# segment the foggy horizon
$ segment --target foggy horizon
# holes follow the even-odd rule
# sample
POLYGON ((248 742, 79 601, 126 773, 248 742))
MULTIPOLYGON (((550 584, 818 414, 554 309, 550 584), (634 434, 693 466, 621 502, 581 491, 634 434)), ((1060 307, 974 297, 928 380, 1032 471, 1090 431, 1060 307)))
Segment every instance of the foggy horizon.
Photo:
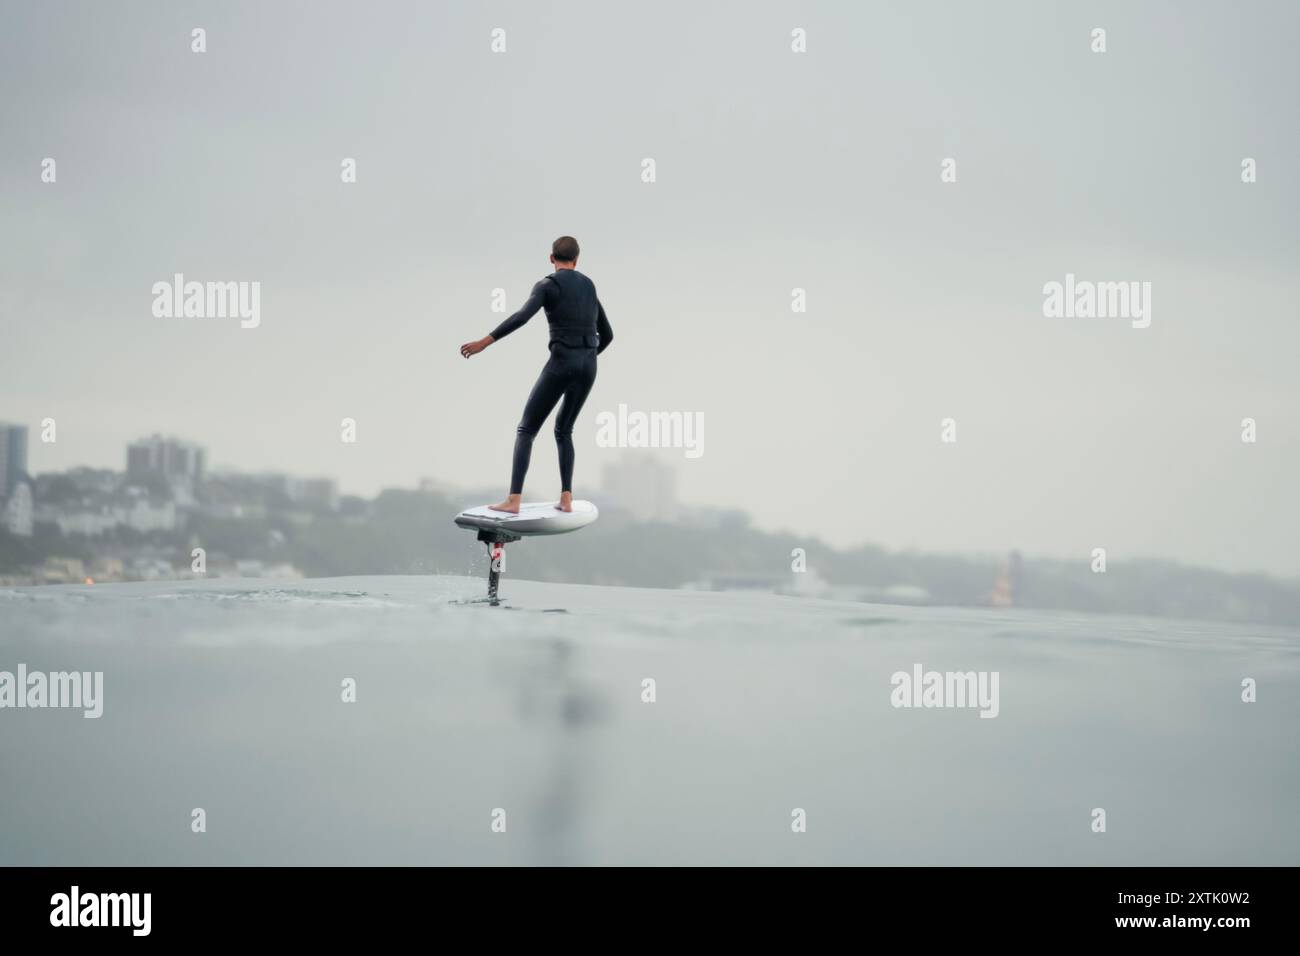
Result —
MULTIPOLYGON (((1079 560, 1077 555, 1027 551, 1012 543, 1002 549, 971 549, 962 551, 939 548, 892 547, 875 540, 839 540, 833 535, 809 534, 809 540, 817 539, 842 552, 864 547, 881 547, 890 552, 915 551, 936 555, 972 558, 985 557, 1002 558, 1014 550, 1027 560, 1039 559, 1064 561, 1079 560)), ((372 499, 385 490, 417 491, 422 480, 430 480, 436 483, 438 491, 453 494, 482 492, 488 485, 457 482, 437 474, 414 476, 410 481, 386 483, 368 491, 356 491, 340 485, 339 494, 372 499)), ((206 470, 208 474, 231 473, 250 475, 279 474, 294 478, 319 478, 337 480, 336 476, 320 473, 303 473, 273 466, 253 469, 239 467, 219 460, 210 460, 206 470)), ((1126 560, 1171 561, 1233 574, 1266 574, 1284 580, 1293 580, 1300 575, 1253 569, 1216 568, 1209 565, 1199 565, 1159 555, 1142 554, 1126 556, 1126 560)), ((759 524, 751 513, 742 508, 734 508, 755 520, 754 527, 763 532, 778 534, 798 534, 797 529, 775 525, 770 527, 759 524)), ((73 464, 69 468, 86 467, 125 473, 125 461, 117 464, 73 464)), ((715 508, 728 511, 728 506, 707 502, 688 501, 678 496, 680 504, 687 508, 715 508)), ((591 481, 591 486, 601 492, 607 492, 603 471, 591 481)), ((617 450, 622 455, 643 455, 649 453, 645 449, 617 450)), ((191 441, 203 448, 203 442, 183 435, 166 435, 165 437, 191 441)), ((61 468, 49 470, 58 473, 65 470, 61 468)), ((132 440, 150 437, 143 434, 132 440)), ((1081 565, 1087 565, 1086 556, 1081 565)), ((42 472, 34 470, 33 476, 42 472)))

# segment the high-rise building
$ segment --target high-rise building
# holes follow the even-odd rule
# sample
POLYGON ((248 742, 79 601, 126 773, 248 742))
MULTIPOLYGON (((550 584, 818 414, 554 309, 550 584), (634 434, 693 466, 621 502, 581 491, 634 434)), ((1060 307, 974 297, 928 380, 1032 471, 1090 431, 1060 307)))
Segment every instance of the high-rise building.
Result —
POLYGON ((614 503, 640 520, 672 521, 675 517, 678 507, 676 492, 676 472, 652 453, 629 453, 604 466, 602 473, 602 490, 614 498, 614 503))
POLYGON ((187 478, 194 482, 201 480, 205 467, 206 451, 196 444, 156 434, 129 444, 127 451, 127 477, 141 478, 154 476, 168 479, 187 478))
POLYGON ((27 473, 27 426, 0 423, 0 500, 6 499, 16 488, 20 479, 24 478, 27 473))
POLYGON ((15 485, 0 510, 0 516, 6 529, 13 535, 29 537, 33 534, 33 521, 34 509, 30 482, 25 479, 15 485))

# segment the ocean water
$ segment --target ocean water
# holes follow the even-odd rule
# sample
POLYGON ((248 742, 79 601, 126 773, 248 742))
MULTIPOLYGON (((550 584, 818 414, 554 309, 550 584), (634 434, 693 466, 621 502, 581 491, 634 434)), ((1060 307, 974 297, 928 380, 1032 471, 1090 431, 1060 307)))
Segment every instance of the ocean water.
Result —
POLYGON ((103 671, 103 716, 93 720, 72 709, 0 709, 0 864, 1079 864, 1158 865, 1300 864, 1300 631, 1289 629, 1039 612, 898 607, 751 594, 561 585, 506 579, 503 607, 485 606, 481 578, 410 576, 292 581, 218 580, 0 590, 0 671, 103 671), (891 676, 923 670, 998 672, 998 714, 990 720, 972 708, 900 708, 891 704, 891 676), (1244 678, 1256 680, 1258 701, 1241 701, 1244 678), (190 829, 195 807, 206 812, 206 833, 190 829), (1106 831, 1093 833, 1094 808, 1105 809, 1106 831), (346 679, 355 680, 356 702, 341 700, 346 679), (646 679, 654 680, 655 701, 642 700, 646 679))

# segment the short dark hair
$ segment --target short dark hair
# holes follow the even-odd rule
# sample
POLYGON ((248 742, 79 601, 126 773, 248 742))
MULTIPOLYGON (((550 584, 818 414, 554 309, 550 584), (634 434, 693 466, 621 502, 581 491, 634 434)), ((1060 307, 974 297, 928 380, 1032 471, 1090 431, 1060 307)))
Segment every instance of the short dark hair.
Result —
POLYGON ((575 262, 580 254, 578 241, 570 236, 563 236, 553 241, 552 255, 558 262, 575 262))

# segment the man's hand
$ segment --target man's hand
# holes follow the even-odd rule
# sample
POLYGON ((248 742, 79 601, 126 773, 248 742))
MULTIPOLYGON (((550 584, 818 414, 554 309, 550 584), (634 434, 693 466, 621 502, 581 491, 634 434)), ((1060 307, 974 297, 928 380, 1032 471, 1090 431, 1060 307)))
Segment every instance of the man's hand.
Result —
POLYGON ((488 335, 481 339, 463 344, 459 349, 463 357, 468 358, 482 351, 495 341, 492 336, 488 335))

